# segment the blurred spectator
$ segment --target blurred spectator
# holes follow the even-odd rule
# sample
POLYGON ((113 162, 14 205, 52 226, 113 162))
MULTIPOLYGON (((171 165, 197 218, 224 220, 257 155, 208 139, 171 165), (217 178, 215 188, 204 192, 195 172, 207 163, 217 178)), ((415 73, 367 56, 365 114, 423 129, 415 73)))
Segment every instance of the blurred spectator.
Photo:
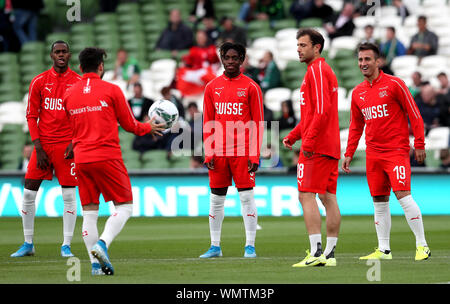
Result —
POLYGON ((352 36, 353 32, 355 28, 355 24, 353 23, 353 19, 354 7, 352 3, 347 2, 344 5, 342 10, 339 15, 333 17, 332 20, 324 25, 325 29, 328 33, 330 39, 333 39, 337 37, 344 36, 352 36))
POLYGON ((241 5, 238 17, 238 21, 239 20, 246 23, 251 22, 251 21, 256 19, 256 13, 258 4, 258 0, 248 0, 241 5))
POLYGON ((202 156, 198 156, 192 155, 190 161, 190 168, 193 169, 207 169, 204 163, 204 160, 202 156))
POLYGON ((314 1, 315 0, 293 0, 291 4, 289 10, 290 14, 296 19, 298 25, 302 20, 303 20, 310 17, 314 1))
POLYGON ((176 87, 182 94, 184 96, 194 95, 202 93, 206 84, 211 80, 215 78, 220 67, 220 61, 214 44, 209 44, 208 37, 204 30, 198 30, 196 34, 196 45, 190 48, 189 53, 182 57, 183 66, 177 69, 176 76, 176 87))
POLYGON ((442 149, 440 152, 440 157, 441 163, 440 167, 443 169, 449 169, 450 167, 450 150, 448 149, 442 149))
POLYGON ((320 18, 324 24, 332 20, 334 13, 332 7, 327 4, 326 4, 324 0, 309 0, 312 4, 310 15, 309 14, 308 18, 320 18))
POLYGON ((127 86, 132 85, 139 81, 141 71, 138 62, 135 58, 128 56, 127 51, 123 49, 119 49, 117 53, 113 78, 113 80, 121 79, 127 82, 127 86))
POLYGON ((273 111, 268 108, 264 102, 263 105, 264 120, 267 124, 267 129, 271 129, 271 124, 273 120, 274 122, 274 115, 273 111))
POLYGON ((276 148, 271 145, 272 144, 267 144, 267 146, 266 147, 262 147, 261 152, 259 168, 278 168, 283 167, 283 165, 279 154, 276 148))
POLYGON ((26 172, 28 164, 32 154, 34 147, 32 144, 25 144, 23 148, 22 155, 18 170, 20 170, 24 172, 26 172))
POLYGON ((386 58, 384 54, 383 54, 379 57, 380 59, 380 64, 379 68, 385 73, 387 74, 394 75, 394 73, 391 69, 387 63, 386 58))
POLYGON ((189 19, 191 22, 196 24, 206 17, 215 18, 215 14, 213 2, 212 0, 196 0, 190 13, 189 19))
POLYGON ((223 43, 228 41, 241 44, 244 46, 248 45, 247 44, 247 37, 246 30, 240 27, 235 25, 232 18, 225 16, 221 19, 222 32, 219 35, 218 43, 219 45, 223 43))
POLYGON ((291 165, 288 169, 288 173, 297 173, 297 167, 299 158, 300 150, 298 149, 293 149, 293 156, 292 160, 291 165))
POLYGON ((282 0, 259 0, 258 3, 256 13, 256 19, 261 20, 269 20, 272 27, 277 22, 275 21, 281 20, 285 18, 284 5, 282 0))
POLYGON ((297 121, 296 120, 292 102, 291 100, 286 100, 281 103, 281 117, 278 119, 279 123, 279 130, 292 129, 297 125, 297 121))
POLYGON ((142 85, 138 82, 136 82, 133 87, 133 90, 134 94, 133 98, 129 99, 128 102, 133 113, 136 119, 141 122, 149 120, 148 116, 148 112, 151 106, 154 102, 153 100, 143 96, 143 92, 142 85))
POLYGON ((258 68, 253 66, 249 63, 249 59, 248 54, 246 54, 245 59, 242 65, 241 66, 241 72, 252 79, 253 80, 258 83, 259 82, 258 77, 258 68))
POLYGON ((440 87, 437 93, 439 94, 443 94, 445 95, 449 93, 450 86, 448 78, 446 74, 447 73, 442 72, 437 75, 437 79, 438 79, 440 83, 440 87))
POLYGON ((371 1, 369 5, 367 0, 357 0, 355 5, 354 14, 355 18, 357 16, 367 16, 368 11, 369 11, 372 6, 372 5, 376 3, 371 1))
POLYGON ((156 44, 156 49, 161 49, 168 50, 172 51, 172 55, 176 56, 179 50, 183 50, 188 49, 193 45, 193 32, 188 26, 183 23, 181 16, 180 10, 176 9, 171 9, 169 16, 169 22, 167 27, 161 34, 156 44))
POLYGON ((425 128, 426 135, 430 129, 439 126, 440 106, 436 97, 436 93, 434 89, 430 84, 427 84, 422 86, 420 93, 415 98, 416 103, 420 113, 423 119, 425 128))
POLYGON ((189 119, 188 122, 190 126, 191 132, 191 150, 195 150, 198 146, 202 144, 202 114, 199 110, 196 102, 193 101, 188 103, 187 107, 187 111, 189 115, 189 119))
POLYGON ((417 24, 418 28, 418 33, 411 38, 410 47, 407 53, 418 56, 420 58, 425 56, 434 55, 437 53, 438 45, 438 38, 436 34, 432 32, 427 29, 427 18, 424 16, 419 16, 417 24))
POLYGON ((411 86, 408 87, 410 92, 414 99, 418 94, 419 94, 422 86, 428 83, 422 80, 422 75, 420 72, 416 71, 411 76, 412 82, 413 82, 411 86))
POLYGON ((13 25, 10 19, 12 9, 11 0, 7 0, 3 1, 0 1, 0 52, 16 52, 20 51, 20 42, 16 35, 14 30, 13 25))
POLYGON ((386 62, 388 66, 390 66, 392 62, 393 58, 397 57, 398 56, 402 56, 406 54, 406 48, 396 37, 395 27, 387 27, 386 30, 386 40, 385 42, 381 44, 380 49, 381 53, 386 57, 386 62))
POLYGON ((266 51, 262 58, 261 58, 259 62, 258 73, 257 78, 258 76, 258 82, 261 88, 263 93, 272 88, 281 86, 281 73, 276 64, 274 60, 272 52, 266 51))
POLYGON ((397 9, 397 16, 401 16, 400 17, 402 21, 402 25, 403 25, 405 20, 410 14, 409 10, 403 2, 402 0, 393 0, 393 4, 397 9))
POLYGON ((220 29, 217 27, 215 18, 211 17, 204 17, 202 20, 203 25, 208 37, 209 41, 214 44, 215 44, 220 34, 220 29))
POLYGON ((361 41, 360 43, 370 43, 374 44, 379 45, 379 41, 378 40, 374 38, 373 33, 374 35, 374 29, 373 25, 369 24, 364 27, 364 37, 361 41))
POLYGON ((165 99, 170 101, 174 104, 175 104, 179 113, 179 117, 185 118, 185 110, 183 105, 181 101, 173 94, 172 95, 172 90, 170 86, 166 86, 162 88, 160 92, 164 100, 165 99))
POLYGON ((115 12, 117 7, 119 3, 119 0, 100 0, 100 8, 101 12, 115 12))
POLYGON ((14 30, 19 40, 22 45, 29 41, 37 41, 37 24, 40 11, 44 8, 44 4, 43 0, 35 0, 31 1, 23 0, 11 0, 12 5, 13 9, 14 20, 13 25, 14 30))

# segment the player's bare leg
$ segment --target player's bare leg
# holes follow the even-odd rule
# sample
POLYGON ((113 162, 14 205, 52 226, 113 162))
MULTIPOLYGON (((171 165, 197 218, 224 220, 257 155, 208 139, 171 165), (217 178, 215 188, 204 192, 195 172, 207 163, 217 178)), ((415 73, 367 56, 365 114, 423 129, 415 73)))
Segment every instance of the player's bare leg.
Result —
POLYGON ((319 197, 326 210, 326 221, 327 241, 325 249, 324 254, 327 259, 333 259, 332 264, 334 264, 329 266, 335 266, 336 264, 334 257, 334 252, 337 242, 340 228, 341 218, 339 207, 338 207, 336 195, 328 192, 324 194, 319 194, 319 197))
POLYGON ((306 192, 299 192, 299 200, 302 206, 304 219, 308 235, 310 240, 311 250, 311 255, 314 255, 318 251, 322 252, 321 243, 321 216, 318 207, 316 199, 316 193, 306 192))
POLYGON ((419 207, 412 197, 410 191, 395 191, 394 193, 404 211, 405 217, 407 222, 415 236, 416 240, 416 260, 426 260, 431 254, 426 241, 425 236, 423 224, 422 215, 419 207))

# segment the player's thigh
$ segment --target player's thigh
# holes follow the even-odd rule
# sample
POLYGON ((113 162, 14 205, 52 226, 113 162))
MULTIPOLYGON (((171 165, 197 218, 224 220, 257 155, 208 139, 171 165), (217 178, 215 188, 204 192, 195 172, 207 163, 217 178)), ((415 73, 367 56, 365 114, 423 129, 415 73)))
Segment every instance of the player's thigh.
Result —
POLYGON ((34 148, 31 155, 27 168, 26 174, 25 175, 25 179, 36 180, 52 180, 53 174, 53 166, 51 165, 46 168, 47 169, 42 169, 38 168, 37 163, 37 158, 36 149, 34 148))
POLYGON ((389 177, 385 169, 385 163, 382 159, 374 158, 366 157, 366 172, 367 180, 370 192, 372 197, 381 196, 389 196, 390 194, 391 186, 390 182, 389 177))
POLYGON ((395 192, 400 191, 411 191, 411 171, 410 160, 408 156, 397 156, 386 160, 385 168, 388 175, 389 175, 389 179, 392 186, 392 190, 395 192))
POLYGON ((68 144, 68 142, 55 145, 54 150, 51 156, 51 161, 55 170, 55 174, 58 179, 60 185, 67 186, 76 186, 77 182, 74 159, 65 159, 64 156, 68 144))
POLYGON ((208 172, 209 178, 210 188, 224 188, 232 185, 232 178, 230 166, 227 157, 214 157, 214 169, 209 169, 208 172))
POLYGON ((99 200, 100 192, 99 188, 97 187, 96 178, 96 174, 97 168, 91 163, 79 163, 75 166, 77 166, 77 170, 78 190, 80 198, 81 204, 82 206, 86 206, 92 204, 99 204, 99 200))
POLYGON ((99 171, 104 178, 97 184, 106 202, 108 201, 112 201, 116 203, 123 203, 132 201, 132 192, 130 179, 126 167, 121 159, 116 159, 103 162, 99 165, 99 171))
POLYGON ((243 156, 241 157, 230 157, 230 166, 232 173, 232 175, 236 188, 240 189, 251 188, 255 187, 255 172, 248 172, 248 160, 249 160, 247 156, 243 156))
POLYGON ((336 192, 337 182, 337 178, 338 160, 326 156, 314 155, 308 158, 301 154, 297 165, 297 183, 299 192, 310 192, 315 193, 336 192))

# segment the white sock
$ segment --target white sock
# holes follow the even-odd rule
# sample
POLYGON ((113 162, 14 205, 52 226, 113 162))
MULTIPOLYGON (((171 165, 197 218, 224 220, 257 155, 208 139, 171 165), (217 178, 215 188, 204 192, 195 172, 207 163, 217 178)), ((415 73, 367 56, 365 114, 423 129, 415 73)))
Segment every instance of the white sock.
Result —
POLYGON ((97 226, 98 214, 98 210, 93 211, 83 211, 82 235, 91 263, 98 262, 96 258, 90 253, 91 249, 95 244, 98 240, 98 230, 97 226))
POLYGON ((220 246, 221 234, 222 224, 224 217, 224 204, 226 196, 218 195, 211 193, 210 198, 209 225, 210 229, 211 245, 216 246, 220 246))
POLYGON ((254 192, 252 188, 251 190, 239 191, 239 195, 241 203, 241 211, 243 218, 245 228, 246 236, 246 246, 250 245, 254 247, 255 246, 255 242, 257 226, 257 210, 254 198, 254 192))
POLYGON ((374 202, 374 217, 375 225, 378 241, 378 249, 384 252, 388 249, 390 252, 390 239, 391 221, 391 217, 389 205, 389 202, 374 202))
POLYGON ((310 252, 311 256, 314 256, 318 249, 322 250, 321 245, 321 234, 311 234, 310 236, 309 234, 310 246, 310 252))
POLYGON ((64 235, 63 245, 70 245, 72 239, 75 226, 77 217, 77 213, 76 194, 75 187, 71 187, 69 188, 62 188, 62 195, 64 203, 63 222, 63 237, 64 235))
POLYGON ((35 210, 35 202, 37 191, 30 190, 28 189, 24 189, 23 196, 23 201, 21 213, 22 215, 22 219, 24 238, 25 242, 29 243, 33 243, 34 228, 35 210))
POLYGON ((327 242, 326 247, 324 253, 325 257, 329 255, 334 249, 336 246, 338 238, 336 237, 327 237, 327 242))
POLYGON ((411 195, 408 195, 399 200, 399 202, 404 211, 406 219, 408 223, 416 238, 416 246, 427 246, 424 233, 424 229, 423 225, 422 216, 419 206, 417 204, 413 199, 411 195))
POLYGON ((104 231, 100 237, 100 239, 104 241, 108 249, 114 239, 120 232, 123 228, 125 224, 132 214, 133 208, 132 204, 121 204, 115 206, 116 211, 109 217, 105 225, 104 231))

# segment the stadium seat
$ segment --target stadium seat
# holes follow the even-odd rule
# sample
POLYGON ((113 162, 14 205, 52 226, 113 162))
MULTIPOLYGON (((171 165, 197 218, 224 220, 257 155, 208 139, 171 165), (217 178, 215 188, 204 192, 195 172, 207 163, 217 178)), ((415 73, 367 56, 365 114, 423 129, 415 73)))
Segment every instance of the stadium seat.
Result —
POLYGON ((395 74, 398 70, 405 69, 411 69, 412 67, 416 68, 418 64, 418 57, 413 55, 403 55, 405 56, 400 56, 396 57, 392 60, 391 67, 395 74))
POLYGON ((272 37, 260 37, 262 38, 255 39, 252 43, 252 48, 262 50, 268 50, 272 52, 272 53, 276 53, 277 51, 277 42, 276 38, 272 37))
POLYGON ((432 128, 428 133, 425 139, 426 148, 432 150, 436 150, 445 149, 449 148, 450 127, 435 127, 437 128, 432 128))
POLYGON ((307 19, 303 19, 299 24, 299 27, 302 28, 311 28, 322 27, 322 19, 318 18, 305 18, 307 19))
POLYGON ((280 88, 273 88, 266 91, 264 97, 264 103, 267 107, 268 108, 273 111, 281 111, 281 105, 282 101, 288 100, 292 99, 291 98, 292 93, 290 89, 282 87, 278 87, 280 88))

